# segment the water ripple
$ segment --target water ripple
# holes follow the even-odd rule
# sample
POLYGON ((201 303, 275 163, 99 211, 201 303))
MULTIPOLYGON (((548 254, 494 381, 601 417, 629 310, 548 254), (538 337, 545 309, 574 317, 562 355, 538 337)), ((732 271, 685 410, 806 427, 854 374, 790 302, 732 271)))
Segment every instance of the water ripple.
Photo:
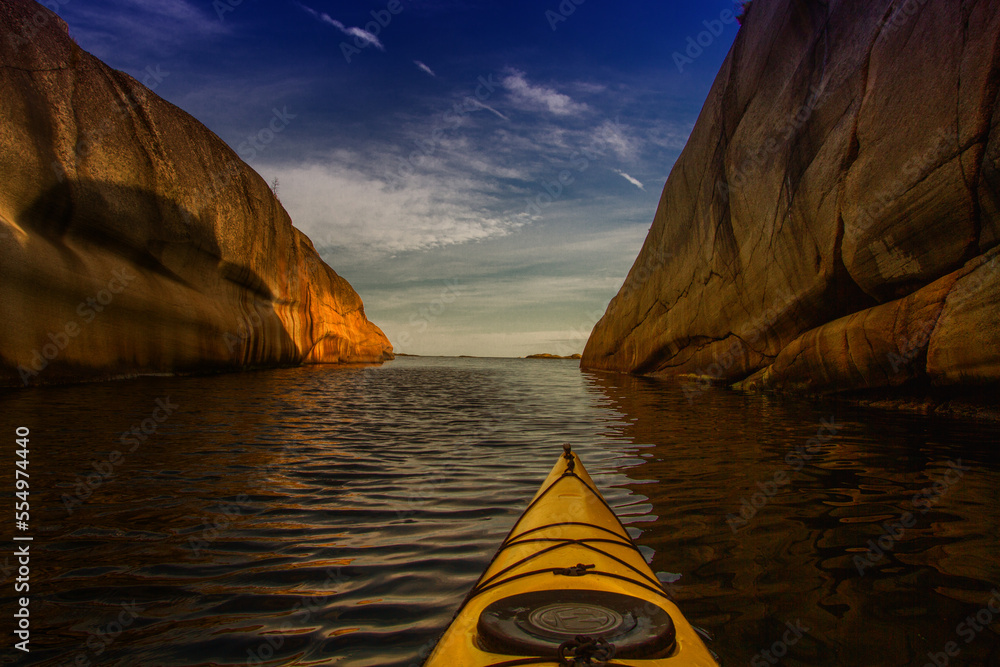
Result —
MULTIPOLYGON (((646 379, 584 374, 567 362, 405 358, 378 368, 309 367, 232 376, 165 378, 0 394, 3 428, 32 427, 32 652, 16 664, 189 665, 342 665, 355 667, 419 665, 561 451, 571 441, 656 570, 673 581, 670 588, 690 620, 714 634, 712 648, 731 664, 745 663, 780 639, 786 622, 800 621, 811 629, 781 662, 785 665, 914 664, 956 639, 956 624, 983 607, 1000 580, 1000 478, 994 431, 978 424, 850 409, 841 405, 708 391, 692 402, 678 388, 646 379), (151 414, 158 396, 180 406, 152 435, 112 466, 122 433, 151 414), (861 576, 856 560, 908 511, 916 518, 861 576), (840 428, 798 468, 785 461, 833 415, 840 428), (967 469, 922 512, 913 498, 944 478, 958 458, 967 469)), ((963 664, 1000 664, 995 623, 962 649, 963 664)))

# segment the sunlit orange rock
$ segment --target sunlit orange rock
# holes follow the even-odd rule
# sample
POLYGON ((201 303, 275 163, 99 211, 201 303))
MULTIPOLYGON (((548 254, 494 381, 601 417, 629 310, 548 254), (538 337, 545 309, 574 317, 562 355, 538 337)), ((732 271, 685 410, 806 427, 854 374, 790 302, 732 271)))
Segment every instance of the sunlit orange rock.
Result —
POLYGON ((303 363, 378 362, 392 357, 392 347, 382 332, 366 318, 361 300, 349 284, 321 260, 308 238, 297 230, 265 182, 209 129, 126 74, 113 70, 76 46, 58 16, 29 0, 4 0, 0 5, 0 153, 0 385, 12 386, 61 381, 76 381, 146 373, 221 370, 303 363))

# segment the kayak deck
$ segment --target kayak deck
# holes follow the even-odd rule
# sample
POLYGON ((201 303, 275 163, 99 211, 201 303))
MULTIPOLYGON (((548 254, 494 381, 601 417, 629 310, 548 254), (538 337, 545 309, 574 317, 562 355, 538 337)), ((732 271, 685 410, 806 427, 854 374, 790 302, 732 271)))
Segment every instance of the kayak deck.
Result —
POLYGON ((425 667, 512 667, 516 665, 604 665, 717 667, 716 663, 700 638, 668 596, 622 524, 603 497, 577 457, 568 446, 460 608, 453 621, 425 663, 425 667))

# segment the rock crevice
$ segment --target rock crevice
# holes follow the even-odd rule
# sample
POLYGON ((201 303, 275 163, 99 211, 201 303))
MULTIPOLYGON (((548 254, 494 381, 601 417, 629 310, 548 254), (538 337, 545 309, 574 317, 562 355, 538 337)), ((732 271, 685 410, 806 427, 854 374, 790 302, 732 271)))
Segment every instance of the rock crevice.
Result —
POLYGON ((1000 47, 1000 0, 959 3, 920 3, 916 13, 902 15, 892 0, 834 3, 758 0, 723 66, 685 148, 671 172, 645 244, 625 284, 591 334, 582 361, 583 368, 671 376, 705 376, 744 387, 824 392, 899 386, 914 380, 944 386, 1000 382, 998 310, 1000 305, 994 249, 1000 239, 997 189, 1000 47), (723 365, 735 332, 745 332, 741 361, 723 365), (673 261, 650 266, 650 260, 670 250, 673 261))

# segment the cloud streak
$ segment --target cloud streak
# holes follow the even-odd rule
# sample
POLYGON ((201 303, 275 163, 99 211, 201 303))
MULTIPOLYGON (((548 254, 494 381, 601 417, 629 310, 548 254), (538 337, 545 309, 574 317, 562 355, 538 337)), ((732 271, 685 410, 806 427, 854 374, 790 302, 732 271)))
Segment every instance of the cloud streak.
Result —
POLYGON ((469 174, 465 177, 452 173, 426 173, 409 178, 401 188, 391 188, 383 181, 358 169, 365 157, 350 151, 339 151, 326 161, 262 167, 261 172, 269 182, 276 177, 280 179, 282 200, 297 227, 307 234, 318 247, 334 247, 372 257, 417 250, 426 250, 505 236, 527 222, 517 216, 504 213, 496 205, 496 195, 487 191, 480 175, 469 174))
POLYGON ((355 254, 338 253, 328 257, 340 273, 349 279, 364 297, 369 317, 378 323, 401 352, 421 354, 491 354, 499 356, 520 356, 540 352, 581 353, 588 332, 617 292, 647 232, 648 223, 630 224, 613 230, 574 235, 579 218, 577 211, 567 216, 569 221, 552 229, 524 229, 531 242, 517 234, 476 243, 404 254, 375 266, 355 254), (461 296, 425 327, 414 325, 413 317, 423 305, 435 302, 445 285, 456 283, 461 296))
POLYGON ((468 98, 468 101, 472 103, 472 105, 482 109, 490 112, 494 114, 505 121, 510 121, 509 117, 505 115, 493 107, 473 98, 468 98))
POLYGON ((219 36, 228 33, 229 29, 217 18, 204 11, 199 5, 183 0, 166 0, 154 3, 146 3, 139 0, 91 0, 86 3, 62 3, 59 13, 71 27, 71 33, 76 40, 87 45, 87 49, 100 58, 118 67, 123 54, 132 55, 132 60, 141 61, 175 55, 191 45, 211 43, 219 36))
POLYGON ((305 5, 298 3, 301 8, 315 18, 320 21, 336 28, 344 34, 348 36, 358 38, 382 51, 385 51, 385 47, 375 35, 359 27, 349 27, 325 13, 319 12, 305 5))
POLYGON ((635 186, 640 190, 645 191, 644 184, 637 179, 623 171, 615 169, 615 172, 627 181, 635 186))
POLYGON ((587 105, 575 102, 572 98, 551 88, 530 83, 527 79, 525 73, 515 69, 509 69, 501 82, 504 87, 509 93, 513 102, 522 108, 529 110, 541 110, 560 116, 578 115, 588 110, 587 105))
POLYGON ((172 75, 155 92, 188 111, 235 148, 266 123, 272 109, 286 106, 298 119, 251 164, 267 183, 279 178, 281 202, 326 259, 364 298, 369 317, 382 326, 402 351, 426 354, 517 354, 581 351, 589 327, 619 289, 647 235, 660 187, 686 142, 715 76, 711 68, 681 76, 668 62, 638 61, 630 43, 651 54, 683 41, 705 12, 695 3, 647 3, 629 15, 650 19, 619 21, 623 8, 602 2, 588 9, 591 17, 556 39, 535 39, 539 21, 525 21, 520 4, 465 0, 406 1, 405 22, 381 31, 368 21, 387 4, 382 0, 368 6, 303 0, 281 3, 216 2, 209 0, 76 0, 58 4, 79 44, 140 79, 147 66, 159 64, 172 75), (446 282, 457 282, 463 295, 423 331, 414 329, 413 315, 437 298, 446 282), (375 52, 345 67, 336 52, 341 41, 375 52), (528 205, 547 200, 538 213, 528 205))

